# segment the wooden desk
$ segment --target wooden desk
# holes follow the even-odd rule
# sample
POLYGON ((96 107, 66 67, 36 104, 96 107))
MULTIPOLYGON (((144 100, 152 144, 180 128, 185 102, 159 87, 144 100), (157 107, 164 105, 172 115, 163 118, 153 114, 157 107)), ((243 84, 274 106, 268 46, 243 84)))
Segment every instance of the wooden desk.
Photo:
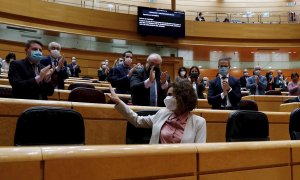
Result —
POLYGON ((252 95, 248 96, 245 96, 241 98, 247 100, 252 100, 256 102, 258 106, 259 111, 267 111, 280 112, 280 105, 286 100, 294 97, 296 96, 286 96, 268 95, 252 95))
POLYGON ((72 179, 79 180, 121 179, 183 179, 192 179, 196 180, 197 164, 197 150, 194 145, 190 144, 186 145, 173 145, 144 145, 102 146, 53 147, 43 147, 41 148, 45 164, 44 168, 45 172, 44 177, 48 180, 68 180, 72 179))
POLYGON ((0 179, 3 180, 41 180, 42 178, 42 153, 40 147, 1 147, 0 150, 0 179))
MULTIPOLYGON (((103 104, 80 103, 61 101, 52 101, 13 99, 0 98, 0 146, 9 146, 13 145, 14 133, 15 133, 16 121, 20 114, 26 109, 33 106, 55 106, 71 108, 81 113, 85 121, 85 129, 86 145, 112 144, 125 144, 125 141, 127 122, 122 115, 117 112, 113 105, 103 104)), ((192 112, 206 119, 207 127, 207 142, 225 142, 226 123, 229 116, 232 111, 224 110, 197 109, 192 112)), ((290 113, 286 112, 265 112, 269 120, 269 132, 271 140, 290 140, 288 129, 290 113)), ((149 110, 158 110, 161 108, 159 107, 130 106, 134 111, 149 110)))
POLYGON ((300 103, 298 102, 292 102, 294 103, 290 103, 282 104, 280 106, 280 111, 283 112, 291 112, 295 109, 300 108, 300 103))

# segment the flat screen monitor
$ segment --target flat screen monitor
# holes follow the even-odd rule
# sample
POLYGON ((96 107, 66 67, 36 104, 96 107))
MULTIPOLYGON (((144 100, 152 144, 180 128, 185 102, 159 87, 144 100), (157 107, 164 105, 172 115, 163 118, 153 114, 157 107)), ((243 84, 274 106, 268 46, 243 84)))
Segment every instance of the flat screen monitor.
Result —
POLYGON ((137 25, 138 29, 138 33, 142 35, 154 35, 161 36, 172 37, 176 38, 185 37, 185 12, 179 11, 175 11, 163 9, 150 8, 144 7, 138 7, 137 25))

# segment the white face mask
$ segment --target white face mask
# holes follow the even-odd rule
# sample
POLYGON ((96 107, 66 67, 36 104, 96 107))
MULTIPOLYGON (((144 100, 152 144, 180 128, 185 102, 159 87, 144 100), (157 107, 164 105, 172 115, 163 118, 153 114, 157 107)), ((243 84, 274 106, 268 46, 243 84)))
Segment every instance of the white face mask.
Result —
POLYGON ((186 72, 185 71, 181 71, 180 74, 181 76, 185 76, 186 74, 186 72))
POLYGON ((169 111, 174 111, 175 110, 177 106, 177 102, 175 97, 171 96, 167 96, 164 100, 164 103, 167 109, 171 110, 169 111))
POLYGON ((55 58, 61 57, 60 56, 60 51, 58 50, 51 50, 50 52, 52 57, 55 58))

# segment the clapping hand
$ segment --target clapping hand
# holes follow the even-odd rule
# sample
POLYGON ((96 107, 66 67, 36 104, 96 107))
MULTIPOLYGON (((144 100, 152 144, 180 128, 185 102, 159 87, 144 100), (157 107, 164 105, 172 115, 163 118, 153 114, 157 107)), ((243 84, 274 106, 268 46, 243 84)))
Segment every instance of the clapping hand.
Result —
POLYGON ((201 84, 202 78, 199 74, 199 77, 197 79, 197 84, 201 84))
POLYGON ((257 85, 260 81, 259 82, 259 77, 257 76, 255 76, 256 83, 257 85))
POLYGON ((51 67, 49 64, 48 66, 47 66, 40 70, 39 77, 40 75, 41 80, 43 80, 46 76, 51 67))
POLYGON ((160 78, 160 82, 161 84, 165 84, 167 79, 167 71, 163 72, 162 71, 160 78))
POLYGON ((63 68, 64 66, 65 59, 64 56, 61 56, 58 63, 59 68, 63 68))
POLYGON ((137 67, 137 65, 134 65, 133 68, 131 68, 128 74, 129 79, 133 74, 134 70, 135 71, 137 67))
POLYGON ((155 75, 154 66, 152 66, 150 71, 149 78, 150 82, 154 82, 155 78, 155 75))
POLYGON ((51 68, 46 72, 44 79, 44 81, 48 81, 55 70, 54 68, 55 67, 51 68))
POLYGON ((230 90, 230 87, 227 81, 223 81, 222 83, 223 87, 223 94, 226 95, 227 95, 229 90, 230 90))
POLYGON ((114 90, 111 85, 109 85, 110 93, 112 94, 108 94, 109 98, 115 103, 118 104, 122 101, 121 100, 116 94, 114 90))

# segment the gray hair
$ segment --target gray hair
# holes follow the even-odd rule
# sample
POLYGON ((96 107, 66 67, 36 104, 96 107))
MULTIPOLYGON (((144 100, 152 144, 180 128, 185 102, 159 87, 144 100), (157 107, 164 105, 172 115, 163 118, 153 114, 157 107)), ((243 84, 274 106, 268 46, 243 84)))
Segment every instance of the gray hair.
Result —
POLYGON ((51 50, 51 47, 57 45, 61 51, 61 45, 59 43, 55 42, 50 42, 48 46, 48 50, 51 50))
POLYGON ((230 64, 230 60, 233 58, 227 57, 222 57, 224 58, 220 58, 218 61, 218 64, 220 64, 220 61, 227 61, 229 63, 229 67, 231 63, 230 64))
POLYGON ((260 66, 256 66, 255 65, 254 70, 259 69, 261 70, 261 67, 260 66))
POLYGON ((157 59, 160 61, 160 65, 162 63, 162 59, 160 55, 156 53, 153 53, 149 55, 147 59, 147 60, 148 65, 152 60, 157 59))

